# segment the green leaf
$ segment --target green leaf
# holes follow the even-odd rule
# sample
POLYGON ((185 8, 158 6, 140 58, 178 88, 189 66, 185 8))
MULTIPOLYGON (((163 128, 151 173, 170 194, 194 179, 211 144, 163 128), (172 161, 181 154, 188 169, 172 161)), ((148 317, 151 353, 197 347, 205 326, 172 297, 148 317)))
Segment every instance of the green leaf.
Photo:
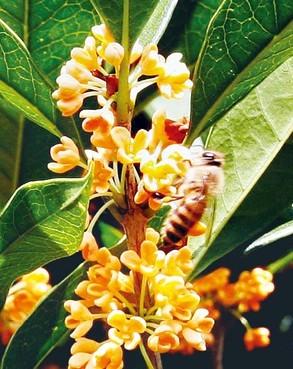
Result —
POLYGON ((292 220, 275 228, 269 232, 264 234, 252 243, 245 249, 245 253, 249 253, 261 247, 269 245, 277 241, 282 239, 287 238, 293 235, 293 220, 292 220))
POLYGON ((56 259, 68 256, 77 251, 82 238, 86 217, 92 176, 90 172, 86 177, 79 179, 59 179, 27 183, 19 188, 14 194, 0 215, 0 306, 4 303, 7 292, 12 282, 18 277, 31 271, 36 268, 56 259))
POLYGON ((189 144, 208 126, 224 115, 228 110, 245 96, 281 64, 293 55, 293 25, 289 23, 292 18, 293 12, 293 4, 285 0, 274 1, 270 0, 264 0, 260 2, 256 0, 225 0, 213 17, 209 25, 205 39, 195 68, 194 81, 194 90, 192 96, 192 126, 187 140, 189 144))
POLYGON ((82 45, 92 26, 100 23, 99 17, 91 4, 89 0, 71 0, 70 2, 58 1, 52 1, 48 2, 37 0, 28 2, 24 0, 14 1, 13 6, 5 0, 0 0, 0 18, 8 24, 25 42, 36 64, 52 79, 56 78, 64 61, 69 59, 70 51, 73 47, 82 45))
POLYGON ((148 222, 148 227, 152 228, 158 232, 160 232, 169 213, 171 209, 171 206, 169 205, 165 205, 167 206, 162 206, 148 222))
POLYGON ((54 348, 68 336, 69 332, 64 323, 65 318, 68 314, 63 307, 65 301, 75 298, 74 291, 78 284, 80 282, 86 278, 87 264, 82 264, 76 269, 65 279, 59 284, 51 290, 44 300, 42 300, 35 310, 17 331, 10 342, 4 354, 0 369, 7 369, 17 368, 26 369, 35 369, 54 348))
POLYGON ((150 43, 154 43, 157 44, 161 38, 165 31, 169 23, 172 16, 174 10, 177 4, 178 0, 159 0, 157 5, 152 14, 145 25, 138 38, 138 43, 144 46, 150 43))
POLYGON ((56 136, 62 135, 55 124, 55 111, 51 95, 51 90, 43 77, 35 66, 25 45, 19 37, 0 19, 0 44, 1 48, 0 55, 0 74, 1 78, 0 85, 0 92, 4 98, 31 120, 56 136))
POLYGON ((288 175, 288 159, 292 153, 292 145, 287 145, 269 168, 269 166, 280 150, 292 131, 292 115, 290 102, 292 87, 292 78, 293 58, 281 66, 218 122, 212 132, 208 145, 210 149, 219 151, 225 154, 225 182, 224 193, 218 197, 211 245, 208 250, 202 249, 199 262, 194 273, 199 273, 214 261, 254 236, 272 222, 285 209, 291 204, 290 185, 292 189, 292 173, 288 175), (256 184, 252 193, 251 191, 256 184))
POLYGON ((134 0, 114 0, 110 1, 98 0, 91 0, 91 1, 98 13, 102 22, 106 24, 113 34, 117 42, 121 42, 122 38, 122 28, 123 10, 124 6, 129 6, 129 43, 131 47, 136 40, 151 16, 155 11, 156 7, 159 2, 158 0, 142 0, 138 1, 134 0))
POLYGON ((110 248, 119 242, 123 236, 123 233, 119 230, 113 226, 107 223, 100 221, 97 226, 99 234, 99 238, 103 246, 110 248))
POLYGON ((0 96, 0 129, 1 133, 0 140, 0 158, 1 156, 0 165, 0 210, 2 209, 16 188, 18 183, 20 162, 23 125, 24 124, 23 117, 19 114, 5 101, 0 96))
POLYGON ((199 53, 205 34, 208 24, 219 5, 221 4, 222 0, 200 0, 196 1, 192 0, 179 0, 167 29, 162 38, 159 44, 159 49, 164 55, 168 55, 171 52, 181 52, 184 56, 184 60, 188 66, 194 65, 199 53))

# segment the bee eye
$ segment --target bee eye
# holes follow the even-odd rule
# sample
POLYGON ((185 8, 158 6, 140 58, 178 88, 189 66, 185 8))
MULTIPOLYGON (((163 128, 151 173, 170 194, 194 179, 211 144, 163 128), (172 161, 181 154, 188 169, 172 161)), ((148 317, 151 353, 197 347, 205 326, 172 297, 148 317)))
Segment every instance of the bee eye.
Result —
POLYGON ((203 153, 203 157, 209 160, 215 160, 216 157, 214 153, 212 152, 207 151, 203 153))

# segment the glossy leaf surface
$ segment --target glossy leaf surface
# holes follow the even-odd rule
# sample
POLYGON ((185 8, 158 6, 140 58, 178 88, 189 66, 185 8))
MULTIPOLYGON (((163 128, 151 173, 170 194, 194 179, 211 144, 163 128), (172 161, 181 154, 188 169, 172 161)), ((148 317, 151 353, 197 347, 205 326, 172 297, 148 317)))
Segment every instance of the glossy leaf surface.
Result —
POLYGON ((91 175, 89 174, 81 179, 64 179, 33 182, 24 185, 17 190, 0 215, 0 282, 1 286, 0 299, 0 307, 4 302, 7 292, 11 284, 16 278, 33 270, 53 260, 70 255, 77 251, 81 241, 83 233, 87 211, 91 181, 91 175))

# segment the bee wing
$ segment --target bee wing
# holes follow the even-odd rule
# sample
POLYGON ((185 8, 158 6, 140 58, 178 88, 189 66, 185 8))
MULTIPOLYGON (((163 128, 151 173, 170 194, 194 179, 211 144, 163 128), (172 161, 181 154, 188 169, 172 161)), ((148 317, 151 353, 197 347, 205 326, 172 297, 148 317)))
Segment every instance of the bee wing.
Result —
POLYGON ((208 248, 211 239, 212 233, 215 217, 216 208, 217 204, 217 198, 213 196, 212 196, 209 198, 208 205, 205 212, 206 212, 205 216, 208 220, 207 225, 207 229, 205 235, 205 242, 204 248, 208 248))

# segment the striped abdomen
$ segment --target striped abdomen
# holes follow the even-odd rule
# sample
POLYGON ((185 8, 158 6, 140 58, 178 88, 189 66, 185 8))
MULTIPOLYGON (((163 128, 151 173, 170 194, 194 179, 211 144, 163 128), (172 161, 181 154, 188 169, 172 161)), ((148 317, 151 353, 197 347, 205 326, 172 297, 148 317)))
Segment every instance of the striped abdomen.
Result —
POLYGON ((201 218, 206 207, 207 203, 206 196, 202 195, 197 197, 185 199, 178 207, 170 217, 164 231, 165 234, 163 238, 163 242, 164 246, 177 243, 185 237, 187 236, 188 232, 201 218))

